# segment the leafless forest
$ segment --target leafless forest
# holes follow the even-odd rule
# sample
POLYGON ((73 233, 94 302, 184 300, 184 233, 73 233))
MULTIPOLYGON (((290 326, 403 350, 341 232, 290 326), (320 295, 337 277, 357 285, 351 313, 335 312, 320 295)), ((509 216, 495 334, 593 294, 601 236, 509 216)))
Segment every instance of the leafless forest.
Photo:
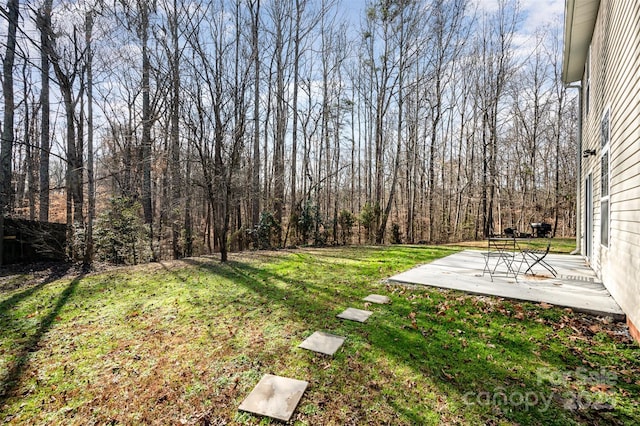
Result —
POLYGON ((516 1, 500 0, 498 9, 487 11, 466 0, 369 0, 360 17, 347 14, 345 5, 333 0, 220 0, 209 2, 178 0, 128 0, 28 1, 8 0, 2 7, 2 131, 0 185, 2 215, 67 223, 71 257, 88 263, 95 259, 131 263, 217 252, 226 261, 227 251, 311 244, 436 243, 478 239, 507 227, 528 231, 530 222, 546 221, 554 225, 556 236, 575 233, 576 142, 578 135, 578 109, 576 95, 560 83, 561 26, 539 28, 524 44, 517 35, 523 20, 516 1))

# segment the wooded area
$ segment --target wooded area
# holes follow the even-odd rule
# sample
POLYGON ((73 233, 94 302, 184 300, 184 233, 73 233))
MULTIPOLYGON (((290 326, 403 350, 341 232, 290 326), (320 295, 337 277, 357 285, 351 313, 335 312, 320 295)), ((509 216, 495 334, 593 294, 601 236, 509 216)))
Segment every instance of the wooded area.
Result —
POLYGON ((67 223, 70 257, 90 263, 94 258, 128 264, 218 251, 226 261, 227 251, 311 244, 434 243, 478 239, 507 227, 527 231, 531 222, 554 222, 558 236, 575 233, 576 140, 578 129, 577 101, 560 82, 561 44, 559 28, 539 28, 528 52, 515 38, 521 17, 515 0, 501 0, 497 9, 488 13, 467 0, 371 0, 357 22, 334 0, 226 0, 199 2, 180 0, 7 1, 2 11, 3 114, 0 162, 1 215, 67 223))

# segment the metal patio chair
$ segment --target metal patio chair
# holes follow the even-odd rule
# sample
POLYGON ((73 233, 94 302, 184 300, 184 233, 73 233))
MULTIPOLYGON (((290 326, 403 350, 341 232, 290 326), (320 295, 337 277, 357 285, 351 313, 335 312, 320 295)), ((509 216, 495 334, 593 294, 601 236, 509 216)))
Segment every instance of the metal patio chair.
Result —
POLYGON ((548 271, 555 277, 557 276, 557 272, 545 259, 548 254, 550 250, 552 239, 548 237, 547 241, 546 248, 543 249, 529 248, 522 250, 523 260, 528 264, 528 268, 525 272, 525 274, 529 273, 535 265, 539 265, 543 267, 548 271), (530 263, 531 260, 534 263, 530 263))

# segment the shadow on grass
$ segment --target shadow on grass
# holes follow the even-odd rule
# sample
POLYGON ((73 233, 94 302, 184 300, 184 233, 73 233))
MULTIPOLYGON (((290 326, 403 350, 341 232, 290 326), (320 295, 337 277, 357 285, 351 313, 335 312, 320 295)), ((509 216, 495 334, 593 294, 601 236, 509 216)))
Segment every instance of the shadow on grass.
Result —
MULTIPOLYGON (((73 264, 68 264, 60 264, 58 268, 53 269, 51 272, 43 281, 24 290, 17 292, 5 300, 0 302, 0 315, 13 307, 21 301, 31 296, 48 284, 64 276, 71 268, 73 264)), ((7 274, 5 270, 4 274, 7 274)))
MULTIPOLYGON (((11 397, 14 390, 20 379, 32 353, 37 351, 39 343, 44 335, 49 331, 60 312, 75 292, 77 287, 85 274, 82 274, 73 279, 60 294, 56 303, 52 309, 41 321, 35 331, 18 351, 15 359, 4 376, 0 378, 0 408, 2 408, 5 402, 11 397)), ((43 282, 37 286, 15 295, 12 303, 5 306, 11 306, 24 298, 29 296, 38 289, 42 288, 47 282, 43 282)), ((7 309, 4 305, 2 309, 7 309)))
MULTIPOLYGON (((213 274, 234 282, 236 284, 244 287, 260 296, 265 302, 285 307, 299 318, 307 320, 310 312, 318 313, 334 309, 326 303, 321 303, 310 301, 308 291, 330 294, 329 289, 312 284, 271 273, 243 262, 230 261, 223 264, 199 261, 195 259, 186 259, 185 262, 213 274), (290 289, 284 289, 274 284, 277 280, 293 287, 290 289)), ((185 279, 174 273, 179 278, 185 281, 185 279)))
MULTIPOLYGON (((426 308, 426 334, 421 334, 423 330, 413 329, 407 315, 415 307, 402 298, 384 309, 384 315, 374 315, 369 324, 349 328, 350 332, 359 334, 359 338, 369 342, 379 354, 359 355, 368 365, 362 367, 374 369, 378 356, 389 357, 420 375, 427 377, 439 394, 451 395, 453 404, 465 405, 466 397, 474 398, 487 393, 506 392, 506 397, 515 399, 496 408, 504 412, 496 416, 491 414, 494 407, 467 407, 488 419, 499 418, 526 423, 561 424, 574 415, 561 411, 556 402, 548 411, 540 399, 553 397, 552 392, 546 385, 540 384, 534 366, 542 363, 532 353, 536 345, 525 336, 509 335, 507 327, 504 334, 486 336, 481 326, 476 326, 451 316, 444 318, 438 315, 434 307, 426 308), (533 407, 523 405, 521 397, 539 398, 533 407), (486 344, 489 337, 495 348, 493 356, 487 356, 486 344), (464 336, 467 347, 459 342, 458 336, 464 336)), ((229 262, 224 264, 187 260, 192 265, 229 280, 259 295, 266 305, 276 305, 285 308, 294 318, 302 320, 312 329, 333 320, 340 324, 334 316, 336 312, 358 301, 354 296, 359 292, 367 292, 366 288, 354 288, 337 295, 331 285, 312 284, 296 278, 276 273, 241 262, 229 262)), ((387 398, 390 404, 409 421, 419 424, 427 421, 435 412, 424 413, 408 408, 406 401, 387 398)), ((567 369, 563 353, 545 353, 544 361, 559 372, 567 369)), ((421 404, 430 405, 428 401, 417 401, 421 404)), ((349 268, 345 268, 345 274, 349 274, 349 268)))

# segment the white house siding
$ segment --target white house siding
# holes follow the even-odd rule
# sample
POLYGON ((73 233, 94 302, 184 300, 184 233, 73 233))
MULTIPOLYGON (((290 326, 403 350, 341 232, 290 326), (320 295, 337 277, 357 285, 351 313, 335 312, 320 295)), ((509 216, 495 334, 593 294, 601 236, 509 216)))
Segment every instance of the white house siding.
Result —
MULTIPOLYGON (((591 45, 591 70, 589 106, 583 105, 583 149, 596 149, 596 155, 582 160, 583 182, 590 172, 593 177, 593 231, 591 264, 634 325, 640 329, 640 1, 601 0, 591 45), (601 160, 600 123, 606 108, 610 108, 610 143, 609 147, 610 167, 610 231, 608 248, 601 245, 600 217, 601 213, 601 160)), ((587 83, 585 78, 583 88, 587 83)))

